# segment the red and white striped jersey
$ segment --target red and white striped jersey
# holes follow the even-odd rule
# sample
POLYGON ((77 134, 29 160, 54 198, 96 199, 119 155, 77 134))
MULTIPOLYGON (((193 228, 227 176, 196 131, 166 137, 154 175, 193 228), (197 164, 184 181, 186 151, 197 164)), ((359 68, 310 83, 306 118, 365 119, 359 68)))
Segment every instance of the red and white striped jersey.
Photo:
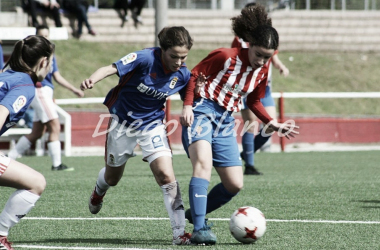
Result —
MULTIPOLYGON (((229 49, 225 48, 221 48, 213 51, 192 70, 192 76, 189 85, 195 84, 198 75, 202 72, 207 78, 207 83, 201 89, 197 97, 201 97, 212 100, 216 102, 227 110, 237 112, 240 110, 242 104, 241 101, 241 97, 244 97, 255 90, 257 87, 262 85, 262 91, 255 91, 258 98, 261 98, 265 96, 265 87, 267 82, 268 70, 267 63, 262 67, 255 70, 251 67, 248 58, 248 49, 240 48, 233 48, 229 49)), ((185 106, 188 101, 191 105, 192 100, 189 100, 188 91, 185 100, 185 106)))

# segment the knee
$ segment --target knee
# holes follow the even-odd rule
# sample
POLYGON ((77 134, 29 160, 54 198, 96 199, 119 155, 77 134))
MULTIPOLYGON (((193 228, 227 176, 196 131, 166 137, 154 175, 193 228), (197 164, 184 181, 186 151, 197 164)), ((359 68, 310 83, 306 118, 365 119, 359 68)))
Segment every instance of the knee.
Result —
POLYGON ((38 174, 35 178, 35 181, 33 187, 31 191, 32 192, 40 196, 44 191, 46 187, 46 180, 42 174, 38 174))
POLYGON ((241 191, 243 187, 243 183, 235 183, 228 187, 226 187, 227 191, 230 192, 230 193, 235 195, 241 191))

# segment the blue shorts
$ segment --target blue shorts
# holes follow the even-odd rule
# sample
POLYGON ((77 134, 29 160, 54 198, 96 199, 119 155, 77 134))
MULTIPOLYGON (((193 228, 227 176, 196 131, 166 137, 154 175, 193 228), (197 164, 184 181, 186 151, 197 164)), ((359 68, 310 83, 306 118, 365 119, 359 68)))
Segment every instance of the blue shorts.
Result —
MULTIPOLYGON (((265 95, 265 97, 260 99, 264 107, 268 107, 273 106, 274 108, 275 104, 274 99, 273 99, 271 91, 271 87, 270 86, 266 86, 265 95)), ((242 109, 248 109, 246 101, 246 98, 243 98, 242 101, 243 104, 242 109)))
POLYGON ((197 99, 194 103, 193 113, 194 111, 194 121, 191 127, 182 126, 182 143, 187 154, 189 157, 188 148, 190 144, 199 140, 206 140, 211 144, 212 148, 213 166, 218 167, 241 166, 242 162, 240 158, 240 154, 236 137, 236 132, 234 129, 235 121, 231 111, 227 111, 215 102, 207 99, 197 99))

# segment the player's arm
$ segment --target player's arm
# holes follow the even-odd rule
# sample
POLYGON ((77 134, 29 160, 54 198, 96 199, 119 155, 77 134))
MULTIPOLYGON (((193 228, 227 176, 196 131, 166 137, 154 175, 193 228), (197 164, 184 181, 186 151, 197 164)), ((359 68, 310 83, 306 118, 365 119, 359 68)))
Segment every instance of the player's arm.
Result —
POLYGON ((4 125, 7 118, 9 114, 9 112, 8 108, 0 104, 0 129, 1 131, 1 127, 2 129, 4 125))
POLYGON ((111 64, 111 65, 103 67, 102 67, 97 70, 87 79, 86 79, 81 83, 80 88, 81 90, 92 89, 96 83, 109 76, 113 75, 117 73, 117 69, 115 64, 111 64))
POLYGON ((271 131, 277 131, 282 134, 287 138, 290 139, 290 137, 296 137, 294 136, 300 133, 294 129, 300 128, 294 124, 283 123, 279 123, 268 114, 260 100, 260 98, 265 97, 265 90, 266 84, 259 84, 252 93, 247 96, 247 105, 250 109, 269 129, 269 130, 266 129, 267 133, 271 133, 271 131))
POLYGON ((288 76, 289 72, 289 69, 284 65, 280 59, 279 60, 278 54, 276 54, 272 56, 272 63, 275 68, 279 70, 281 75, 286 76, 284 77, 288 76))
POLYGON ((53 73, 54 80, 59 84, 67 89, 71 91, 76 95, 79 97, 83 97, 84 96, 84 92, 79 89, 76 88, 65 79, 59 72, 60 71, 57 71, 53 73))

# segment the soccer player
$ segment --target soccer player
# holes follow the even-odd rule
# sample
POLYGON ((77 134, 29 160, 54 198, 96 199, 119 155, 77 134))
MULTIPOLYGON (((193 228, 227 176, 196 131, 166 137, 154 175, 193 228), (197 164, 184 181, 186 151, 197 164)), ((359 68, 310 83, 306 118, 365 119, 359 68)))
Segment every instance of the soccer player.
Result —
MULTIPOLYGON (((241 114, 245 125, 248 122, 247 130, 245 132, 242 138, 242 143, 243 151, 240 153, 241 157, 245 162, 245 166, 244 175, 262 175, 262 173, 257 170, 254 165, 254 153, 262 147, 271 137, 272 133, 268 133, 262 129, 258 133, 255 137, 255 125, 257 121, 257 118, 247 106, 246 102, 246 98, 242 98, 242 104, 241 114)), ((268 61, 269 66, 268 79, 268 83, 265 90, 265 97, 260 99, 267 112, 275 121, 276 119, 276 109, 274 100, 272 96, 271 88, 272 78, 272 65, 279 70, 280 74, 284 76, 288 76, 289 72, 288 68, 282 63, 278 56, 278 51, 276 50, 272 57, 268 61)), ((235 37, 232 43, 231 47, 242 48, 248 48, 249 44, 239 37, 235 37)))
MULTIPOLYGON (((53 98, 54 85, 53 84, 52 78, 59 84, 72 92, 79 97, 84 97, 84 92, 76 88, 65 79, 59 72, 55 56, 53 56, 53 63, 50 71, 42 82, 42 88, 36 88, 36 92, 35 97, 31 105, 34 111, 32 131, 29 135, 23 136, 19 139, 15 147, 9 152, 8 156, 13 159, 15 159, 20 155, 21 155, 27 150, 39 139, 44 135, 45 129, 49 133, 47 146, 52 162, 52 171, 72 171, 75 169, 62 164, 61 157, 61 143, 59 139, 61 129, 59 118, 53 98)), ((44 37, 48 39, 49 35, 49 27, 42 25, 36 28, 36 34, 44 37)))
POLYGON ((100 170, 95 188, 89 200, 89 208, 91 213, 96 214, 101 210, 103 199, 110 186, 116 186, 123 174, 127 160, 135 156, 134 149, 138 143, 142 150, 143 160, 148 162, 158 184, 162 190, 165 204, 170 220, 173 233, 173 245, 190 245, 190 235, 184 231, 185 226, 184 207, 178 182, 175 177, 172 165, 172 155, 163 121, 165 115, 164 106, 167 97, 185 89, 191 74, 185 64, 188 54, 193 42, 187 30, 183 27, 166 27, 159 32, 158 36, 160 47, 149 48, 130 53, 111 65, 99 68, 87 79, 81 83, 81 90, 92 89, 96 83, 107 77, 115 74, 119 75, 119 82, 117 86, 110 90, 103 103, 108 107, 111 116, 106 141, 105 167, 100 170))
POLYGON ((205 219, 205 215, 217 209, 231 200, 243 188, 243 174, 237 141, 234 135, 234 119, 231 113, 240 111, 242 97, 247 96, 247 105, 258 118, 263 121, 269 129, 284 135, 288 138, 293 137, 298 133, 296 124, 280 124, 271 118, 265 110, 260 100, 265 94, 268 76, 268 61, 273 55, 279 44, 278 32, 271 26, 264 8, 259 5, 243 9, 239 16, 232 18, 232 28, 236 36, 241 37, 245 41, 249 42, 249 48, 222 48, 213 51, 194 68, 186 92, 182 114, 180 118, 183 127, 182 136, 184 147, 190 157, 193 168, 193 173, 189 187, 190 210, 186 211, 186 217, 194 226, 191 240, 192 244, 200 244, 213 245, 218 240, 205 219), (213 165, 222 182, 212 188, 207 195, 213 165), (194 90, 197 79, 203 75, 204 84, 199 93, 194 96, 194 90))
MULTIPOLYGON (((54 51, 54 45, 44 38, 40 36, 29 36, 24 39, 17 42, 10 58, 5 67, 6 71, 0 74, 0 135, 17 123, 22 117, 35 95, 35 87, 38 81, 42 81, 50 70, 54 51)), ((0 249, 12 250, 11 244, 8 240, 9 230, 23 217, 32 209, 44 190, 46 185, 46 181, 42 174, 27 166, 19 162, 10 159, 0 152, 0 186, 15 188, 16 190, 9 198, 4 207, 0 215, 0 249)))

